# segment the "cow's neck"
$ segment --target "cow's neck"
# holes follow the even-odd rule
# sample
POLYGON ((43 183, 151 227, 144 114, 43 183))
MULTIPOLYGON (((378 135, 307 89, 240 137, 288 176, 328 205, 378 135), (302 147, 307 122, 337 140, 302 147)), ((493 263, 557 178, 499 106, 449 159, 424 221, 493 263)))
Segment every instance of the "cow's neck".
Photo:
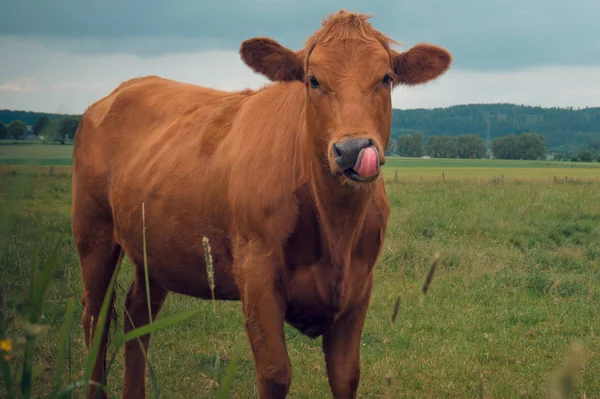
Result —
POLYGON ((350 255, 359 231, 362 226, 369 202, 374 191, 373 189, 359 189, 343 185, 338 179, 319 166, 315 165, 318 170, 313 170, 314 176, 312 189, 321 230, 321 236, 323 247, 333 267, 346 268, 350 259, 350 255))
POLYGON ((363 224, 367 209, 372 193, 366 190, 358 190, 343 186, 340 182, 320 167, 317 171, 313 169, 313 177, 311 181, 312 193, 316 213, 318 217, 321 245, 321 258, 319 274, 323 277, 318 279, 319 292, 322 300, 333 312, 337 312, 344 308, 348 295, 347 286, 344 282, 352 273, 351 255, 363 224))

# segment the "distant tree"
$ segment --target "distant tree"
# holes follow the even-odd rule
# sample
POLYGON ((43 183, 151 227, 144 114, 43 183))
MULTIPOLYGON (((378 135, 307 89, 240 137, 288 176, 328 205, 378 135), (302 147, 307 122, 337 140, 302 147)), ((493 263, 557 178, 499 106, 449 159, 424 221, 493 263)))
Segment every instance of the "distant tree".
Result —
POLYGON ((588 150, 584 150, 586 151, 582 151, 579 155, 579 158, 581 162, 593 162, 594 158, 592 152, 588 150))
POLYGON ((505 136, 494 139, 492 143, 492 152, 495 158, 502 159, 519 159, 518 141, 518 137, 514 134, 510 134, 505 136))
POLYGON ((534 160, 543 158, 546 154, 546 147, 544 138, 542 135, 533 133, 524 133, 519 136, 512 134, 494 139, 492 145, 492 152, 494 156, 499 159, 521 159, 534 160))
POLYGON ((413 134, 406 134, 399 136, 396 142, 396 149, 398 154, 402 156, 411 157, 421 157, 423 154, 423 136, 421 132, 417 132, 413 134))
POLYGON ((428 155, 433 158, 451 158, 455 157, 456 151, 456 147, 453 138, 447 135, 441 136, 430 136, 427 141, 425 145, 425 150, 428 155))
POLYGON ((466 159, 483 158, 487 155, 487 148, 484 141, 475 134, 470 134, 466 135, 461 135, 452 137, 448 135, 440 136, 430 136, 425 145, 425 152, 430 156, 434 158, 462 158, 466 159))
POLYGON ((408 156, 408 152, 409 153, 412 140, 412 136, 409 134, 406 134, 399 136, 396 141, 396 150, 399 155, 404 156, 408 156))
POLYGON ((600 152, 600 137, 592 137, 594 138, 589 138, 587 141, 587 147, 590 151, 595 152, 600 152))
POLYGON ((456 156, 459 158, 467 159, 484 158, 487 152, 487 148, 484 141, 481 138, 474 134, 469 134, 467 135, 462 135, 454 137, 456 144, 456 156))
POLYGON ((598 153, 597 156, 596 161, 600 163, 600 153, 598 153))
POLYGON ((73 139, 75 135, 77 128, 78 128, 79 120, 71 117, 65 117, 60 120, 58 127, 58 132, 57 130, 59 141, 60 139, 61 144, 65 144, 67 139, 73 139))
POLYGON ((13 138, 16 140, 22 140, 24 139, 27 132, 27 125, 23 122, 19 120, 15 120, 15 121, 10 122, 7 129, 8 131, 8 136, 13 138))
POLYGON ((446 134, 440 137, 439 145, 441 152, 441 158, 456 158, 458 153, 457 144, 453 137, 446 134))
POLYGON ((421 132, 417 132, 412 135, 411 149, 410 147, 411 156, 414 157, 421 157, 423 154, 423 135, 421 132))
POLYGON ((539 134, 533 133, 523 133, 519 138, 519 145, 520 159, 535 160, 539 159, 543 159, 546 155, 546 146, 544 136, 539 134))
POLYGON ((4 139, 8 138, 8 130, 6 126, 3 122, 0 121, 0 139, 4 139))
POLYGON ((52 123, 52 120, 47 116, 40 116, 36 121, 32 128, 32 133, 37 136, 39 136, 48 131, 49 128, 52 123))
POLYGON ((426 154, 433 158, 440 158, 440 138, 441 137, 433 135, 435 136, 430 136, 427 140, 424 147, 424 150, 426 154))

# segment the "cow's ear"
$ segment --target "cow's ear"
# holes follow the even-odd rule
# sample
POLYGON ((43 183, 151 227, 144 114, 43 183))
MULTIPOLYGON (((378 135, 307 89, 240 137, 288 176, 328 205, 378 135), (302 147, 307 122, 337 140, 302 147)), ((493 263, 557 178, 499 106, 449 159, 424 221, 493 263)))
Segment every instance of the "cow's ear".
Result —
POLYGON ((448 70, 452 61, 452 56, 446 49, 430 44, 418 44, 405 52, 399 53, 392 50, 393 64, 394 73, 396 74, 396 82, 408 85, 416 85, 425 83, 438 77, 448 70))
POLYGON ((273 39, 261 37, 246 40, 241 44, 240 53, 242 59, 246 65, 256 72, 263 75, 272 81, 291 81, 303 79, 303 66, 302 51, 295 52, 281 45, 273 39))

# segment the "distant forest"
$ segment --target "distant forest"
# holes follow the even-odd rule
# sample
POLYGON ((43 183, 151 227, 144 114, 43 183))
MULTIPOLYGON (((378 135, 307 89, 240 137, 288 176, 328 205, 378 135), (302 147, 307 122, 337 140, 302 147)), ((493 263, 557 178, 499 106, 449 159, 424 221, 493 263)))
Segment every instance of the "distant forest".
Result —
MULTIPOLYGON (((565 151, 587 145, 591 139, 600 139, 600 108, 575 109, 571 108, 548 108, 525 106, 513 104, 470 104, 444 108, 400 110, 394 108, 392 132, 393 141, 397 140, 398 136, 420 132, 425 140, 431 136, 453 136, 474 134, 481 138, 490 146, 493 139, 511 134, 536 133, 543 135, 548 151, 565 151), (488 127, 490 139, 487 143, 488 127)), ((0 110, 0 121, 7 125, 14 120, 20 120, 32 127, 40 116, 46 116, 53 120, 59 120, 68 115, 23 111, 0 110)), ((71 115, 77 117, 81 115, 71 115)))
POLYGON ((536 133, 543 135, 548 150, 569 149, 586 145, 590 139, 600 138, 600 108, 587 108, 578 110, 570 108, 547 108, 526 106, 511 104, 473 104, 454 106, 445 108, 400 110, 394 108, 392 134, 394 138, 407 133, 421 132, 426 140, 429 136, 452 136, 474 134, 487 141, 488 125, 489 120, 489 128, 490 140, 511 134, 536 133))
POLYGON ((15 120, 19 120, 30 126, 34 126, 34 125, 39 117, 45 116, 53 120, 59 120, 65 117, 79 117, 80 115, 57 114, 53 113, 48 113, 29 111, 23 111, 19 110, 17 111, 1 109, 0 112, 0 122, 2 122, 6 125, 15 120))

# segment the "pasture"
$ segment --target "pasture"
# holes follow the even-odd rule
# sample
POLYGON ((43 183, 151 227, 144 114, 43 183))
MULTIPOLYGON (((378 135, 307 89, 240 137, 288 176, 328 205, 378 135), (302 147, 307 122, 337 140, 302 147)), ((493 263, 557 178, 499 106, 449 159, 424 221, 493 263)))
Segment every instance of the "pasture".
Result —
POLYGON ((32 163, 40 165, 72 165, 72 159, 73 145, 47 144, 37 144, 21 143, 19 144, 0 144, 0 165, 18 165, 26 163, 32 163))
MULTIPOLYGON (((600 397, 600 342, 596 336, 600 331, 600 208, 598 204, 600 164, 476 160, 472 161, 404 159, 389 157, 385 172, 392 210, 384 251, 377 266, 374 291, 362 339, 362 374, 358 397, 379 398, 467 398, 477 397, 482 383, 486 398, 547 398, 547 384, 554 372, 561 367, 573 341, 583 345, 580 381, 575 397, 600 397), (434 253, 438 252, 441 259, 426 297, 420 291, 434 253), (401 297, 396 322, 391 321, 396 298, 401 297), (393 184, 394 169, 398 171, 400 181, 393 184), (553 176, 570 178, 554 182, 553 176), (504 174, 504 183, 495 180, 504 174)), ((0 146, 0 165, 22 164, 28 158, 41 165, 61 165, 49 176, 48 166, 38 167, 26 179, 6 234, 0 236, 0 281, 6 316, 13 316, 12 329, 21 329, 25 322, 20 315, 29 288, 31 266, 46 260, 56 234, 62 238, 58 267, 54 270, 43 308, 43 323, 48 326, 37 342, 34 397, 49 393, 53 381, 56 353, 67 300, 75 298, 75 322, 71 332, 70 360, 63 377, 73 380, 81 375, 85 359, 83 336, 79 322, 81 316, 79 267, 70 231, 70 160, 71 146, 0 146)), ((182 324, 159 331, 154 336, 154 355, 161 398, 205 398, 224 371, 215 376, 215 357, 226 366, 237 344, 243 345, 231 396, 237 398, 257 397, 250 350, 245 339, 240 303, 217 303, 215 316, 210 302, 170 294, 158 319, 180 311, 200 308, 203 312, 182 324)), ((285 326, 293 373, 290 398, 319 398, 330 397, 319 340, 312 340, 285 326)), ((14 183, 31 168, 4 166, 0 172, 0 209, 4 219, 14 183)), ((123 299, 132 277, 132 267, 126 259, 118 279, 117 302, 118 321, 113 331, 113 344, 121 334, 123 299)), ((108 380, 110 392, 118 398, 122 384, 122 360, 119 356, 108 380)))
MULTIPOLYGON (((393 178, 394 171, 398 171, 399 180, 406 181, 440 179, 444 172, 444 179, 455 180, 489 179, 499 178, 503 175, 506 180, 553 180, 555 176, 562 179, 569 178, 600 181, 600 163, 595 162, 591 163, 547 161, 496 160, 478 159, 471 160, 459 159, 433 159, 403 158, 396 156, 386 156, 387 161, 383 171, 387 179, 393 178)), ((50 166, 72 166, 73 145, 17 144, 6 143, 0 143, 0 165, 15 165, 30 164, 50 166)), ((68 172, 71 168, 64 168, 68 172)))

